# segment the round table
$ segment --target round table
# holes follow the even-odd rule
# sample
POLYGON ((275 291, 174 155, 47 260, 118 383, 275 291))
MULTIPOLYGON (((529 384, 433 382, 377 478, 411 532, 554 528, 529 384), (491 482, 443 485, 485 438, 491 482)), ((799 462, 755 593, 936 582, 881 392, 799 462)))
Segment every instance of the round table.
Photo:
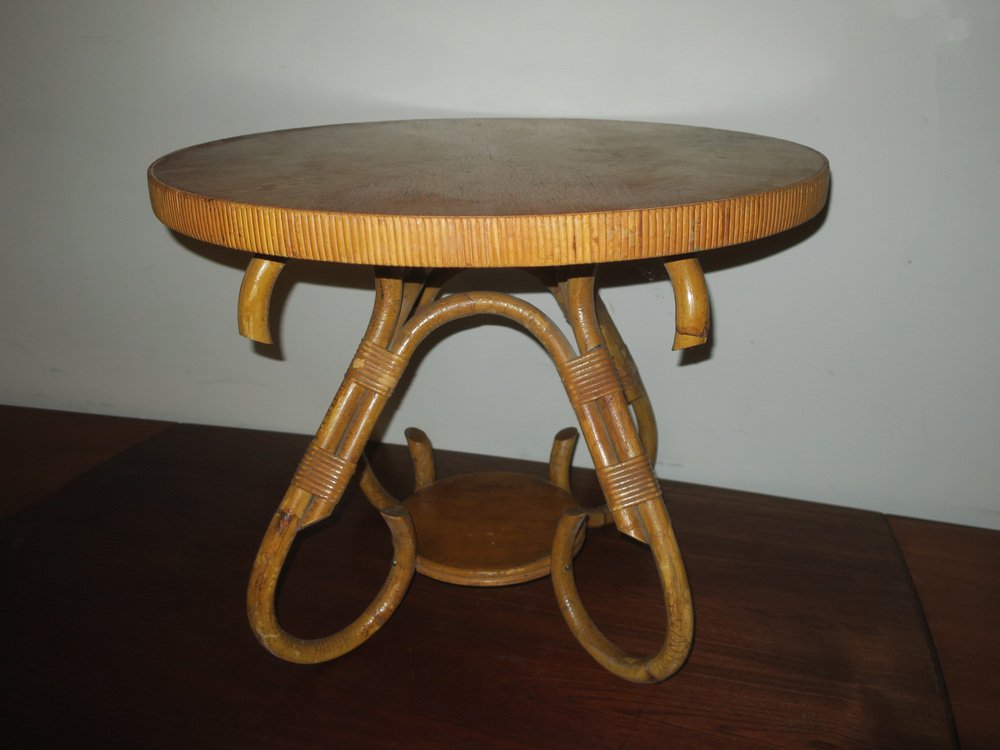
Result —
POLYGON ((241 136, 183 149, 156 160, 147 171, 151 202, 157 217, 171 229, 198 239, 252 253, 238 299, 240 333, 267 343, 270 292, 286 258, 373 265, 376 296, 370 322, 350 366, 261 543, 249 583, 247 600, 250 623, 260 643, 282 659, 305 664, 333 659, 358 646, 382 625, 400 603, 415 572, 464 585, 507 585, 550 575, 565 619, 580 643, 604 667, 627 680, 656 683, 677 671, 690 653, 694 619, 688 582, 654 467, 657 437, 652 408, 627 347, 595 290, 595 269, 604 262, 662 258, 675 293, 675 350, 706 342, 709 324, 708 294, 696 253, 761 238, 793 227, 818 214, 826 200, 829 176, 827 159, 812 149, 786 141, 737 132, 664 124, 592 120, 506 119, 444 119, 334 125, 241 136), (384 489, 362 455, 377 419, 418 345, 440 325, 477 314, 515 321, 537 339, 553 359, 591 454, 607 505, 583 509, 574 500, 568 476, 578 430, 562 429, 553 441, 548 480, 497 472, 437 479, 430 439, 416 428, 406 430, 417 486, 403 502, 384 489), (394 556, 386 582, 366 610, 349 626, 324 638, 305 639, 286 633, 275 616, 274 599, 278 579, 297 532, 329 516, 355 474, 366 497, 380 512, 393 538, 394 556), (573 560, 583 543, 586 528, 608 524, 648 545, 656 563, 667 613, 667 635, 656 654, 628 655, 605 637, 587 614, 573 578, 573 560), (572 343, 542 311, 514 295, 489 291, 444 293, 444 282, 463 268, 527 268, 552 292, 570 324, 572 343))

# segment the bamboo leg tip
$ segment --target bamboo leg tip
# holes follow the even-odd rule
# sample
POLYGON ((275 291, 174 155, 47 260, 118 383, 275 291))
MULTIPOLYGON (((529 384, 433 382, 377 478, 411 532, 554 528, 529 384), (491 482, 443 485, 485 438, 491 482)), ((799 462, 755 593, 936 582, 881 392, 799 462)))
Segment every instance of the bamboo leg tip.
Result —
POLYGON ((572 440, 575 443, 579 435, 577 428, 571 426, 562 429, 555 434, 554 441, 560 443, 572 440))
POLYGON ((270 300, 275 282, 284 266, 284 261, 254 257, 247 266, 239 292, 237 317, 239 334, 260 344, 272 344, 273 340, 269 323, 270 300))
POLYGON ((414 482, 416 491, 434 483, 436 479, 436 471, 434 459, 433 447, 426 433, 418 428, 414 427, 407 427, 404 432, 414 469, 414 482))
POLYGON ((672 346, 673 351, 682 350, 705 344, 708 340, 707 334, 691 334, 677 331, 675 335, 672 346))
POLYGON ((549 461, 549 482, 571 493, 570 478, 572 456, 579 436, 577 429, 573 427, 568 427, 559 431, 554 438, 549 461))
POLYGON ((239 335, 256 343, 270 345, 274 343, 273 338, 266 323, 263 324, 263 328, 254 328, 244 320, 240 318, 239 323, 239 335))
POLYGON ((425 432, 419 428, 411 426, 406 428, 404 431, 404 435, 408 443, 412 443, 414 442, 430 444, 429 438, 425 432))

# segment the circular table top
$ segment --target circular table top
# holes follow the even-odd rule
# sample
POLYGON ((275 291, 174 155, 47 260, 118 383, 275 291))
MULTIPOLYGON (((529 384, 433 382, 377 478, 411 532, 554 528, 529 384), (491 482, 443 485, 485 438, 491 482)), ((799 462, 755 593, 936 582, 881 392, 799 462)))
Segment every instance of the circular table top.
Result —
POLYGON ((152 163, 147 175, 155 215, 173 230, 208 242, 267 255, 364 264, 431 267, 485 267, 568 265, 667 256, 741 243, 789 229, 816 215, 825 203, 829 177, 827 158, 810 148, 779 139, 722 130, 651 123, 592 120, 516 119, 445 119, 346 124, 254 134, 207 143, 171 153, 152 163))

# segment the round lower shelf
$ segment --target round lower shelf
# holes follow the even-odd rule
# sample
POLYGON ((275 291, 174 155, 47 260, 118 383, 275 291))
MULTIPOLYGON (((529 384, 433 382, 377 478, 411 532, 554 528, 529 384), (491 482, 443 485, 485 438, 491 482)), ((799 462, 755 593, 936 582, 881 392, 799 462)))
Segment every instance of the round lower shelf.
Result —
POLYGON ((487 472, 446 478, 416 492, 404 502, 417 529, 417 571, 432 578, 454 584, 477 586, 504 586, 542 578, 550 573, 550 551, 557 523, 565 510, 577 504, 570 493, 546 481, 525 475, 503 472, 487 472))

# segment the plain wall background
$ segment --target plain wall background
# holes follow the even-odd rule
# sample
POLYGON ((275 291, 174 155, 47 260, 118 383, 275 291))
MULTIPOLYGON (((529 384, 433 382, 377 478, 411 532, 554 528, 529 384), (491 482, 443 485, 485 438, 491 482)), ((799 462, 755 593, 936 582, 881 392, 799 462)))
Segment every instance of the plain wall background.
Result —
MULTIPOLYGON (((674 312, 668 284, 625 269, 603 294, 634 353, 657 411, 661 432, 659 476, 1000 529, 1000 260, 996 216, 1000 207, 1000 4, 993 0, 717 0, 322 2, 4 0, 0 42, 2 252, 0 266, 0 403, 312 433, 345 369, 371 309, 370 277, 359 268, 297 265, 281 283, 280 354, 262 352, 235 334, 235 302, 245 256, 175 238, 151 216, 145 184, 146 165, 166 151, 234 134, 336 122, 440 116, 562 116, 679 122, 757 132, 807 143, 830 157, 835 182, 827 215, 790 241, 727 250, 706 258, 716 333, 711 355, 686 361, 670 351, 674 312)), ((540 349, 513 329, 487 326, 445 338, 429 351, 383 436, 401 443, 403 426, 420 424, 440 447, 545 460, 552 433, 574 421, 556 376, 540 349)))

